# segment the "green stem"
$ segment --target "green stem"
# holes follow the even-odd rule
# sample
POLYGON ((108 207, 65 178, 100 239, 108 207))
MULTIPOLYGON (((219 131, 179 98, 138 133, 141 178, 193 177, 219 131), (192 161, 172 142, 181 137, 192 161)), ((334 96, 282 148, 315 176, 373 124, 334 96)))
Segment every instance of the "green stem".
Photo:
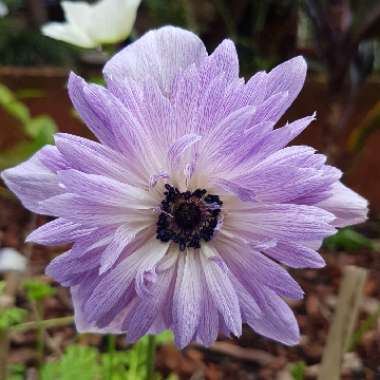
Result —
POLYGON ((113 363, 116 345, 116 337, 113 335, 109 335, 107 338, 107 342, 109 358, 108 376, 108 380, 112 380, 113 376, 113 363))
POLYGON ((6 379, 7 377, 7 369, 9 345, 9 340, 8 331, 5 329, 0 329, 0 379, 6 379))
POLYGON ((43 320, 38 323, 34 321, 30 322, 27 322, 16 325, 10 328, 10 333, 20 333, 31 330, 38 329, 39 326, 43 326, 45 329, 52 328, 63 327, 69 325, 71 325, 74 321, 74 317, 72 316, 66 316, 68 317, 57 318, 53 319, 43 320))
POLYGON ((154 335, 150 335, 148 336, 147 355, 146 367, 147 369, 146 376, 146 380, 153 380, 155 363, 156 342, 156 339, 154 335))
POLYGON ((37 323, 37 344, 36 346, 39 363, 41 365, 42 365, 44 356, 45 342, 45 327, 42 323, 43 319, 44 310, 43 306, 42 301, 35 301, 31 300, 32 304, 34 305, 36 321, 37 323))

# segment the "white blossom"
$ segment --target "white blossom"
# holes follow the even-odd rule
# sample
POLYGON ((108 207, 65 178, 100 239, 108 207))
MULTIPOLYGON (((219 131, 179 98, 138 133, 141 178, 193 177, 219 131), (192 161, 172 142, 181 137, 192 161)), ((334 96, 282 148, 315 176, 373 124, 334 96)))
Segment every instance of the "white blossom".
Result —
POLYGON ((84 48, 94 48, 106 44, 111 44, 120 42, 126 39, 129 35, 135 22, 137 9, 142 0, 101 0, 94 4, 89 4, 85 2, 75 2, 63 1, 61 4, 64 11, 66 21, 62 23, 58 22, 53 22, 46 24, 42 27, 42 33, 46 36, 72 44, 84 48))

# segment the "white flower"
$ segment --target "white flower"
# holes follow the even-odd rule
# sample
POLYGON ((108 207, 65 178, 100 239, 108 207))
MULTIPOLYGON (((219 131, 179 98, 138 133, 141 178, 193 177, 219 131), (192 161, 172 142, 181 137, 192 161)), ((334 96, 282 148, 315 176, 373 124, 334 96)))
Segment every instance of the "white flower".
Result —
POLYGON ((137 9, 142 0, 101 0, 95 4, 91 5, 85 2, 73 2, 63 1, 61 4, 64 11, 66 22, 60 23, 56 22, 48 23, 42 27, 42 33, 46 36, 78 46, 86 48, 92 48, 107 44, 117 43, 122 41, 127 38, 131 31, 135 21, 137 9))
POLYGON ((9 12, 9 10, 6 4, 2 1, 0 1, 0 17, 5 17, 9 12))
POLYGON ((27 260, 25 256, 24 256, 16 250, 12 248, 4 248, 0 250, 0 273, 11 271, 25 272, 27 264, 27 260))

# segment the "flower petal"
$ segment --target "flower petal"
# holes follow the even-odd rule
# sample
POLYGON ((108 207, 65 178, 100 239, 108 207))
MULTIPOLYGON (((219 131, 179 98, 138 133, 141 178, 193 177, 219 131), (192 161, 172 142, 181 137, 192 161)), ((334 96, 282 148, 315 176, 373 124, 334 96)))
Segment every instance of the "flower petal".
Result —
POLYGON ((101 275, 112 267, 118 259, 123 252, 130 244, 136 237, 137 232, 139 232, 139 229, 132 228, 127 224, 123 224, 116 230, 112 238, 111 242, 104 251, 101 256, 99 274, 101 275))
POLYGON ((298 284, 289 274, 286 270, 263 254, 254 250, 253 248, 246 244, 242 244, 237 241, 233 241, 222 238, 216 245, 217 249, 224 261, 236 278, 240 281, 242 285, 249 288, 256 286, 256 284, 264 285, 273 290, 280 296, 295 299, 303 299, 304 292, 298 284), (252 278, 256 280, 252 284, 252 278))
POLYGON ((124 78, 131 78, 141 83, 145 81, 147 77, 152 77, 159 85, 162 91, 166 93, 170 91, 172 83, 176 75, 181 72, 193 63, 197 63, 208 55, 202 42, 195 34, 176 27, 167 26, 147 33, 137 41, 125 48, 117 54, 105 65, 104 72, 105 77, 122 82, 124 78))
POLYGON ((239 62, 234 42, 228 39, 224 39, 216 48, 210 56, 203 61, 199 71, 203 81, 206 82, 212 78, 220 74, 220 73, 224 73, 226 79, 229 83, 239 77, 239 62))
POLYGON ((41 30, 42 34, 46 36, 51 38, 69 43, 80 47, 87 48, 92 48, 97 46, 98 44, 80 28, 76 26, 69 23, 52 22, 46 24, 42 26, 41 30))
POLYGON ((251 234, 254 241, 259 236, 272 238, 290 242, 295 240, 300 241, 312 241, 322 239, 335 233, 336 229, 329 224, 335 219, 334 215, 319 208, 311 206, 307 206, 288 204, 256 204, 250 203, 241 207, 247 207, 240 211, 230 209, 224 221, 224 227, 233 231, 239 231, 248 235, 251 234))
POLYGON ((128 182, 132 182, 143 186, 146 182, 140 173, 135 173, 128 160, 122 154, 96 142, 80 137, 68 134, 59 133, 54 136, 56 145, 58 149, 71 168, 79 170, 86 173, 104 175, 120 181, 128 182))
POLYGON ((123 321, 123 326, 127 331, 127 337, 128 343, 132 343, 136 341, 141 337, 147 334, 160 312, 165 308, 167 303, 172 301, 166 298, 174 276, 174 269, 172 268, 160 274, 155 285, 153 287, 151 294, 138 300, 129 314, 123 321))
POLYGON ((86 273, 97 269, 99 265, 99 261, 101 250, 96 249, 80 257, 70 250, 54 258, 45 269, 45 273, 64 286, 72 286, 82 282, 86 273))
POLYGON ((111 44, 120 42, 127 38, 130 33, 135 22, 137 9, 141 2, 141 0, 103 0, 92 5, 92 21, 89 25, 88 34, 97 42, 97 46, 104 44, 111 44), (108 24, 112 21, 112 27, 108 24))
POLYGON ((143 150, 139 144, 138 131, 141 127, 133 114, 126 108, 122 102, 107 89, 101 86, 93 84, 88 84, 81 78, 71 72, 68 85, 70 97, 76 109, 88 127, 102 143, 107 145, 114 149, 122 152, 129 157, 130 165, 137 154, 143 150))
POLYGON ((108 334, 116 334, 125 333, 126 331, 122 329, 122 322, 125 315, 126 310, 121 310, 117 317, 112 319, 109 323, 104 326, 99 327, 93 322, 88 322, 84 312, 82 306, 84 302, 83 297, 80 290, 80 286, 75 286, 70 288, 71 297, 74 309, 75 324, 76 328, 79 333, 85 333, 108 334))
POLYGON ((122 299, 124 294, 128 291, 130 287, 141 287, 141 279, 145 271, 151 270, 162 258, 165 254, 168 248, 168 244, 163 244, 154 237, 147 241, 139 248, 122 261, 114 268, 102 275, 99 283, 94 289, 84 306, 84 311, 92 320, 96 320, 105 315, 114 307, 118 304, 118 309, 126 306, 127 302, 122 299))
POLYGON ((182 155, 188 149, 202 138, 200 135, 194 134, 186 134, 188 135, 184 135, 174 142, 170 147, 168 153, 168 161, 171 168, 174 168, 178 163, 182 155))
POLYGON ((295 268, 320 268, 324 267, 326 263, 322 257, 313 249, 296 243, 297 242, 291 243, 292 242, 285 243, 279 242, 275 246, 263 249, 263 252, 274 259, 290 267, 295 268))
POLYGON ((287 61, 277 66, 268 73, 266 88, 266 96, 267 98, 277 93, 286 92, 288 93, 287 101, 278 112, 277 117, 281 116, 293 102, 303 87, 306 75, 307 68, 307 64, 302 56, 298 56, 287 61))
POLYGON ((58 177, 60 181, 64 186, 66 191, 77 195, 83 197, 87 200, 108 206, 141 209, 151 209, 157 206, 157 200, 147 191, 104 176, 84 173, 73 169, 63 170, 58 173, 58 177))
POLYGON ((283 343, 283 344, 291 346, 298 344, 300 339, 299 327, 292 311, 286 303, 272 290, 258 284, 253 295, 263 312, 262 317, 256 317, 253 315, 247 315, 247 319, 246 321, 253 330, 259 334, 283 343))
POLYGON ((40 202, 51 197, 62 193, 63 191, 59 186, 56 174, 44 166, 40 160, 41 152, 49 148, 44 147, 40 151, 36 153, 28 160, 12 168, 5 170, 0 175, 8 187, 10 189, 16 194, 26 208, 38 214, 49 214, 49 212, 42 206, 40 202))
POLYGON ((73 242, 85 236, 94 231, 94 228, 87 228, 62 218, 58 218, 42 226, 35 230, 26 237, 26 242, 31 242, 48 246, 53 245, 59 245, 67 243, 73 242))
POLYGON ((181 348, 185 347, 190 343, 194 336, 201 317, 202 299, 201 272, 201 264, 195 251, 191 250, 186 252, 179 257, 173 301, 173 330, 175 334, 176 345, 181 348))
POLYGON ((241 314, 238 299, 232 283, 227 274, 221 269, 219 265, 212 260, 210 260, 206 257, 215 255, 214 250, 209 245, 204 244, 201 249, 202 253, 201 258, 202 265, 208 289, 214 300, 215 306, 221 315, 228 330, 236 336, 241 336, 242 325, 241 314))
POLYGON ((367 219, 368 209, 368 201, 344 185, 340 182, 337 182, 333 187, 328 198, 318 203, 317 206, 322 208, 332 213, 336 216, 336 220, 332 223, 337 227, 341 227, 361 223, 367 219))

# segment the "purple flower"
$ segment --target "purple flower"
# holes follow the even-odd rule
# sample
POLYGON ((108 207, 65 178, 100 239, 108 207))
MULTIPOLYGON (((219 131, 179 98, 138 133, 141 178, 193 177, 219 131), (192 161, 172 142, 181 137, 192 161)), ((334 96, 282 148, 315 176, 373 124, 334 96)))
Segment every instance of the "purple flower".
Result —
POLYGON ((127 333, 130 342, 146 334, 172 329, 177 345, 181 348, 194 341, 210 346, 219 334, 240 336, 243 321, 258 333, 288 345, 299 342, 299 330, 295 317, 282 298, 301 299, 304 293, 281 264, 295 268, 321 268, 325 262, 316 251, 324 238, 335 233, 336 228, 365 221, 367 212, 367 201, 340 183, 341 171, 326 164, 326 157, 307 146, 286 146, 316 118, 313 114, 276 129, 275 125, 300 92, 306 76, 306 62, 299 56, 278 66, 268 73, 260 71, 246 83, 239 75, 238 57, 232 40, 224 40, 210 56, 198 36, 171 26, 150 32, 114 56, 104 67, 106 87, 90 84, 72 73, 69 80, 69 94, 76 109, 99 142, 67 134, 56 134, 56 146, 46 146, 25 163, 2 173, 4 180, 29 210, 58 218, 33 232, 27 240, 46 245, 73 243, 72 248, 52 261, 46 272, 63 285, 71 288, 78 331, 82 332, 127 333))

